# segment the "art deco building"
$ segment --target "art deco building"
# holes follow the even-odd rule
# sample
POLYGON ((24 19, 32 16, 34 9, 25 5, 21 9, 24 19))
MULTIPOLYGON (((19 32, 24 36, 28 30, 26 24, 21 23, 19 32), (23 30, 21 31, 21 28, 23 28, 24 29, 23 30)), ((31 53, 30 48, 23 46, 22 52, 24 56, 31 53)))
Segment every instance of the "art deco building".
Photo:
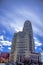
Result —
MULTIPOLYGON (((25 21, 24 25, 23 30, 24 31, 15 33, 12 41, 11 54, 11 61, 13 61, 14 62, 23 60, 25 58, 29 58, 31 54, 32 57, 33 53, 34 51, 35 53, 35 48, 33 36, 33 32, 31 22, 27 20, 28 21, 25 21)), ((37 55, 36 54, 36 56, 37 56, 37 55)))

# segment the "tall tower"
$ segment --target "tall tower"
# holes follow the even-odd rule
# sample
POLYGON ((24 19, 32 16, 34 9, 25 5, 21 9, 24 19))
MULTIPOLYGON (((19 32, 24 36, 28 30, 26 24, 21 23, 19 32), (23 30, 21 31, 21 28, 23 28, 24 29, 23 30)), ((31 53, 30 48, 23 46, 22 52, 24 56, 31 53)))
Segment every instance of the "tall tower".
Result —
POLYGON ((28 37, 29 49, 30 52, 34 52, 35 51, 35 47, 33 37, 33 33, 32 26, 30 21, 26 20, 24 24, 23 31, 27 36, 28 34, 28 37))
POLYGON ((25 57, 29 57, 29 54, 35 51, 34 42, 33 37, 32 26, 30 21, 26 20, 24 24, 23 31, 21 32, 15 33, 13 38, 11 51, 11 61, 16 62, 16 61, 20 61, 25 57))

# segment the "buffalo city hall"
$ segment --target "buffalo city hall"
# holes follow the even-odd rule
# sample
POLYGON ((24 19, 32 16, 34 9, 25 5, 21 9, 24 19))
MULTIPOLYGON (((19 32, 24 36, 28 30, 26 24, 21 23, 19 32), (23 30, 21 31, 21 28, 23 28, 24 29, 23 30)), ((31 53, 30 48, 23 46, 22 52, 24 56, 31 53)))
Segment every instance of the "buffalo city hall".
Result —
POLYGON ((35 61, 38 61, 38 57, 40 62, 41 58, 41 57, 40 53, 35 53, 35 46, 33 37, 33 33, 32 26, 30 21, 26 20, 24 24, 24 26, 22 32, 19 32, 15 33, 12 41, 11 54, 11 61, 14 62, 18 62, 16 61, 20 62, 21 60, 21 62, 25 59, 23 58, 28 59, 30 60, 31 59, 35 61))

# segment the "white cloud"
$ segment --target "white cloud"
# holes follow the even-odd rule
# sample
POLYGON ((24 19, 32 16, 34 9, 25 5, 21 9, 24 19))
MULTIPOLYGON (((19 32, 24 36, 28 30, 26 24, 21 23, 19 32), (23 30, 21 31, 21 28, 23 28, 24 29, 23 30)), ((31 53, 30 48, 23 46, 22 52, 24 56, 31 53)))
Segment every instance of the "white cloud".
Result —
MULTIPOLYGON (((2 46, 11 46, 11 42, 7 40, 4 40, 4 36, 2 34, 0 37, 0 51, 4 51, 3 50, 4 47, 2 46)), ((10 47, 7 48, 10 50, 10 47)))
POLYGON ((7 46, 11 46, 11 42, 7 40, 4 40, 4 36, 2 34, 0 37, 0 44, 1 42, 0 47, 2 45, 7 46))
POLYGON ((41 46, 42 45, 39 41, 35 41, 35 46, 41 46))
POLYGON ((0 40, 4 40, 4 39, 3 35, 0 35, 0 40))
POLYGON ((11 47, 8 47, 8 50, 11 50, 11 47))
POLYGON ((3 40, 5 41, 0 41, 1 44, 5 46, 11 46, 11 42, 9 41, 7 41, 3 40))
POLYGON ((15 29, 17 32, 20 31, 22 31, 22 26, 18 25, 20 24, 15 24, 14 26, 14 23, 10 23, 10 27, 14 29, 13 30, 15 29))
POLYGON ((11 46, 11 42, 7 40, 4 40, 4 36, 2 34, 0 37, 0 47, 1 45, 6 46, 11 46))
POLYGON ((34 39, 36 49, 37 47, 42 45, 42 44, 35 36, 34 39))
POLYGON ((36 49, 37 49, 36 45, 35 48, 36 49))

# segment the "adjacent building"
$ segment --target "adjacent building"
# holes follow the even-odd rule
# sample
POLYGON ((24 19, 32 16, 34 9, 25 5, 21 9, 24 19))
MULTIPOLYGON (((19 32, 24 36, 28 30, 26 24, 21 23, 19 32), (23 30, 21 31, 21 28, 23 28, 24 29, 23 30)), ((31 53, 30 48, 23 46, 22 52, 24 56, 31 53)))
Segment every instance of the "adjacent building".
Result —
POLYGON ((9 61, 9 59, 10 53, 4 52, 0 52, 0 63, 10 62, 9 61))

